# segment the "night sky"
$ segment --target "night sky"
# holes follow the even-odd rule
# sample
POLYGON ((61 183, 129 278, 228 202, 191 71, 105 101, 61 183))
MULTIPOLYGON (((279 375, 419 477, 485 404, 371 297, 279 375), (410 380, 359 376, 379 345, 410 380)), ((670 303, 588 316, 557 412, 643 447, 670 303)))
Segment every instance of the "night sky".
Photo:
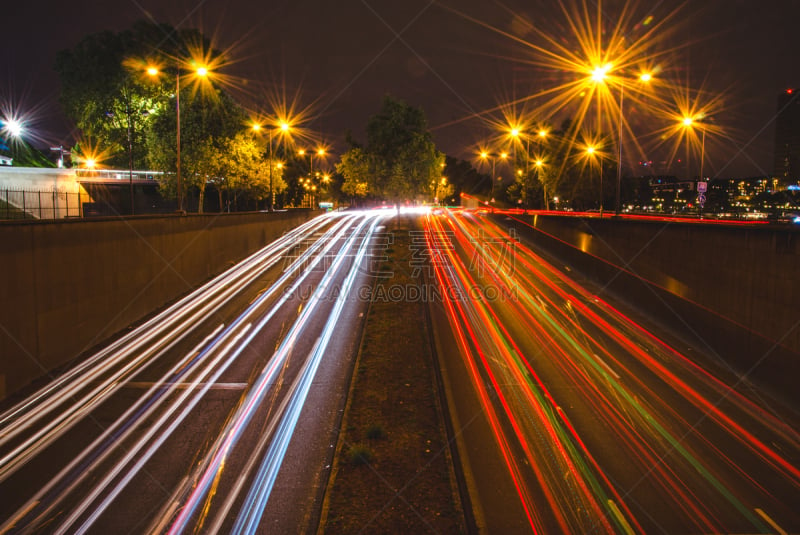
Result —
MULTIPOLYGON (((502 112, 484 113, 505 103, 544 91, 576 75, 545 68, 540 63, 549 38, 569 49, 578 49, 566 16, 556 1, 511 0, 501 3, 482 0, 367 0, 363 1, 243 0, 115 0, 74 0, 70 2, 17 1, 4 7, 0 95, 4 111, 14 107, 32 119, 32 127, 42 143, 71 145, 74 133, 58 111, 58 81, 53 69, 56 51, 73 46, 85 35, 103 30, 124 31, 140 18, 200 29, 235 62, 224 69, 237 81, 236 95, 251 107, 268 111, 268 98, 284 97, 301 109, 311 107, 310 119, 304 124, 336 151, 343 150, 346 129, 363 141, 365 121, 379 109, 383 95, 388 93, 424 108, 439 149, 457 157, 470 158, 479 144, 499 134, 490 123, 502 121, 502 112)), ((721 134, 709 137, 707 149, 713 177, 744 177, 770 174, 773 170, 773 126, 778 92, 800 85, 797 37, 800 31, 800 0, 709 0, 629 2, 608 0, 602 3, 603 23, 611 29, 627 4, 622 32, 633 40, 643 31, 674 13, 672 20, 661 28, 647 54, 660 53, 656 64, 675 85, 702 91, 702 99, 715 99, 714 121, 721 134)), ((630 122, 640 135, 645 158, 660 158, 652 121, 633 106, 630 122)), ((549 96, 518 103, 516 112, 537 113, 549 96)), ((573 13, 573 6, 586 5, 592 14, 598 9, 595 0, 565 0, 567 13, 573 13)), ((569 113, 565 111, 549 120, 557 124, 569 113)))

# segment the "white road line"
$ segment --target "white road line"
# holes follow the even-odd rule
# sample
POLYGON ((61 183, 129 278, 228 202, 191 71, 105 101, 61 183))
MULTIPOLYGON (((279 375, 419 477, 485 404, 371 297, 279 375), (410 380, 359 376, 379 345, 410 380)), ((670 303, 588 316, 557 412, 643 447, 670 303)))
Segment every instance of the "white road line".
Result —
MULTIPOLYGON (((148 389, 158 384, 160 388, 173 389, 200 388, 204 388, 210 383, 188 383, 182 382, 176 383, 172 383, 136 382, 129 382, 124 385, 127 387, 142 389, 148 389)), ((213 390, 242 390, 244 389, 249 385, 246 383, 211 383, 208 389, 213 390)))

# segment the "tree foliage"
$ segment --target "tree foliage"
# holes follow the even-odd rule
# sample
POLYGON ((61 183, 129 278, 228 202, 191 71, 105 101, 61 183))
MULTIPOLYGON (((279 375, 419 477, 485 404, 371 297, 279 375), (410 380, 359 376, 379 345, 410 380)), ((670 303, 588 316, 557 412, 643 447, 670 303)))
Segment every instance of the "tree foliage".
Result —
POLYGON ((105 164, 110 166, 128 168, 130 156, 134 167, 145 167, 146 149, 142 142, 147 128, 148 117, 156 102, 165 93, 165 88, 149 79, 143 74, 147 61, 163 62, 165 57, 176 55, 182 47, 176 44, 185 39, 203 39, 195 29, 180 33, 170 26, 139 22, 130 29, 117 33, 106 31, 90 35, 81 40, 74 48, 60 51, 57 55, 55 68, 61 80, 61 103, 66 115, 73 120, 85 138, 91 138, 107 156, 105 164))
POLYGON ((397 202, 407 200, 430 199, 434 197, 441 178, 441 170, 445 156, 435 148, 424 113, 421 109, 412 107, 402 101, 386 96, 379 112, 371 117, 367 126, 367 142, 364 148, 356 145, 343 155, 337 169, 344 177, 342 192, 352 196, 364 196, 368 194, 397 202))
POLYGON ((246 193, 258 199, 268 196, 270 164, 272 168, 274 190, 281 191, 285 186, 276 162, 267 162, 259 140, 245 133, 245 111, 229 94, 214 86, 213 81, 194 76, 180 67, 188 58, 201 56, 212 64, 219 60, 219 53, 211 49, 208 39, 196 30, 176 30, 168 25, 141 22, 120 33, 102 32, 87 36, 73 48, 59 52, 56 67, 62 82, 61 102, 67 115, 74 120, 83 135, 77 145, 105 155, 104 166, 127 168, 129 164, 138 169, 148 168, 166 172, 161 179, 161 192, 168 197, 174 197, 176 192, 178 114, 176 98, 177 77, 180 76, 180 161, 183 190, 195 189, 199 192, 201 212, 207 183, 212 185, 220 192, 246 193), (149 65, 158 65, 161 73, 156 77, 148 76, 145 71, 149 65))
POLYGON ((368 185, 370 180, 371 174, 369 158, 362 148, 355 147, 342 154, 340 162, 336 164, 336 170, 345 178, 341 189, 344 194, 353 197, 365 197, 369 191, 368 185))

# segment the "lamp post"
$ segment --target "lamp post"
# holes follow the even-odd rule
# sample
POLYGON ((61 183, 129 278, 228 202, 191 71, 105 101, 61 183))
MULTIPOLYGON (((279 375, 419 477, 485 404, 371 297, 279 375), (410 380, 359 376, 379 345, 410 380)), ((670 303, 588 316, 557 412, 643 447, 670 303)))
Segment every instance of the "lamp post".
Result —
POLYGON ((273 151, 272 138, 273 130, 279 130, 283 132, 288 132, 291 127, 286 121, 281 121, 276 129, 269 129, 268 137, 269 143, 269 167, 270 199, 269 212, 274 211, 275 196, 273 186, 273 151))
MULTIPOLYGON (((694 128, 695 124, 699 125, 701 132, 701 149, 699 175, 699 181, 704 181, 704 170, 705 148, 705 139, 706 133, 705 122, 709 121, 712 119, 701 113, 694 117, 688 116, 683 118, 682 123, 687 128, 694 128)), ((703 206, 698 201, 700 218, 702 218, 702 212, 703 206)))
POLYGON ((601 219, 603 216, 604 205, 603 200, 603 175, 602 158, 600 154, 595 146, 587 146, 586 151, 587 155, 592 158, 593 162, 596 154, 598 160, 599 166, 600 197, 599 202, 599 214, 601 219))
POLYGON ((549 210, 549 202, 546 185, 541 179, 541 168, 543 164, 541 148, 541 145, 547 136, 547 131, 542 128, 537 132, 537 152, 535 166, 537 180, 542 183, 544 200, 544 206, 545 210, 549 210))
MULTIPOLYGON (((530 136, 525 134, 525 165, 523 186, 523 197, 525 201, 525 206, 529 207, 530 203, 529 196, 530 182, 530 136)), ((516 142, 522 134, 520 128, 513 128, 509 131, 511 136, 516 142)), ((518 177, 523 175, 522 169, 517 171, 518 177)), ((515 165, 516 163, 516 151, 515 153, 515 165)), ((515 145, 515 152, 516 150, 516 143, 515 145)))
POLYGON ((496 177, 496 162, 498 157, 505 160, 508 156, 507 152, 503 152, 498 155, 492 155, 487 152, 483 151, 479 154, 481 159, 486 160, 490 159, 492 166, 492 173, 491 177, 492 181, 491 194, 492 200, 494 200, 494 193, 496 177))
MULTIPOLYGON (((624 93, 625 81, 630 79, 624 76, 619 79, 619 105, 618 128, 618 146, 617 179, 615 199, 615 215, 619 216, 621 209, 621 179, 623 160, 623 115, 624 93)), ((601 66, 595 66, 590 75, 590 79, 597 84, 605 84, 610 72, 613 68, 611 62, 601 66)), ((648 72, 643 72, 638 76, 638 80, 645 83, 649 83, 652 78, 652 74, 648 72)), ((602 175, 602 164, 601 166, 601 177, 602 175)), ((601 217, 602 215, 602 206, 601 208, 601 217)))
POLYGON ((549 211, 549 201, 546 186, 541 179, 541 169, 544 162, 540 159, 535 160, 535 168, 537 180, 541 180, 543 189, 544 205, 544 209, 549 211))
MULTIPOLYGON (((180 107, 180 86, 181 68, 179 63, 176 67, 176 162, 176 184, 177 190, 178 212, 183 213, 183 207, 182 176, 181 173, 181 142, 180 138, 181 130, 180 107)), ((209 73, 208 69, 203 66, 198 66, 193 71, 196 76, 203 78, 207 77, 209 73)), ((146 69, 147 74, 154 77, 160 74, 159 68, 152 66, 146 69)))
MULTIPOLYGON (((314 152, 308 151, 309 159, 309 176, 313 178, 313 158, 315 154, 320 158, 325 157, 326 153, 325 149, 320 147, 314 152)), ((297 152, 301 157, 306 155, 305 149, 301 149, 297 152)))
MULTIPOLYGON (((619 107, 618 138, 618 153, 617 176, 617 182, 615 204, 615 215, 619 216, 621 212, 621 180, 623 156, 623 113, 624 91, 624 84, 620 84, 619 107)), ((652 79, 652 74, 648 72, 644 72, 639 75, 638 80, 645 83, 649 83, 652 79)))

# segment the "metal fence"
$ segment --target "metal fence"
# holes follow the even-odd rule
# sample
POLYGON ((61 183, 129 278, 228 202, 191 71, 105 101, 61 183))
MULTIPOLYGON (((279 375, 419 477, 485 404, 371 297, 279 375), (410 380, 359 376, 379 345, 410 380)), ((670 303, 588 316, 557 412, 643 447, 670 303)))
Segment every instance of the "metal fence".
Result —
POLYGON ((60 219, 84 216, 85 206, 90 204, 92 200, 86 192, 42 191, 35 191, 0 189, 0 219, 6 220, 13 219, 60 219))

